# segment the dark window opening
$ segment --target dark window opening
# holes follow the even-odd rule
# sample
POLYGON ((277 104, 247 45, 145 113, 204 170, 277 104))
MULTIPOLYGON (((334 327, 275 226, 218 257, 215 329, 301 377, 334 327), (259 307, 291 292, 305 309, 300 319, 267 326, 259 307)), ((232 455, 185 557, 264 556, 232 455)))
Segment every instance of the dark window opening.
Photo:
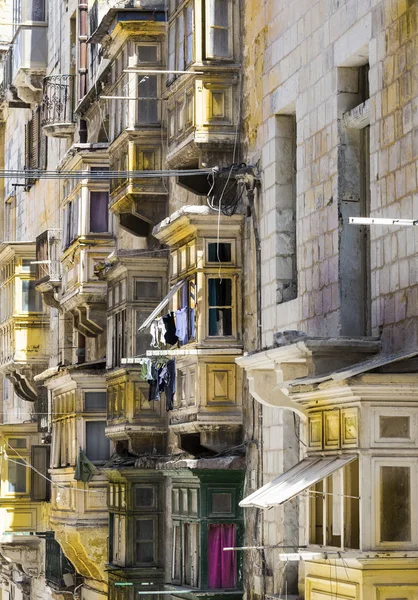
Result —
POLYGON ((155 544, 154 519, 141 519, 136 520, 136 564, 147 564, 155 562, 155 544))
POLYGON ((138 56, 138 62, 151 63, 156 63, 158 60, 157 46, 153 45, 148 46, 138 46, 137 54, 138 56))
POLYGON ((221 242, 219 243, 208 243, 208 262, 231 262, 232 258, 231 245, 230 243, 221 242))
POLYGON ((135 503, 136 507, 141 508, 150 508, 154 506, 155 502, 155 491, 153 487, 145 486, 141 486, 136 487, 135 494, 135 503))
POLYGON ((135 284, 135 299, 137 300, 154 299, 158 299, 159 295, 159 281, 148 281, 138 280, 135 284))
POLYGON ((86 454, 90 461, 94 463, 105 462, 110 458, 110 440, 105 436, 106 421, 86 421, 86 454))
POLYGON ((105 412, 106 410, 107 395, 106 392, 85 392, 85 410, 93 412, 105 412))

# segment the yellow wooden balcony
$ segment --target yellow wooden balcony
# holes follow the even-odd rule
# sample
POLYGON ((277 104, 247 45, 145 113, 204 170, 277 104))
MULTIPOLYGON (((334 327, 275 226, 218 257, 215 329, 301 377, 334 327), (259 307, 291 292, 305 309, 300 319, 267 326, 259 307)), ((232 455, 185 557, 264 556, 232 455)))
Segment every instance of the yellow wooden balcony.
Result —
POLYGON ((114 224, 108 208, 109 200, 108 179, 90 177, 91 173, 108 170, 108 155, 107 144, 90 144, 87 148, 83 145, 74 148, 74 152, 70 155, 63 168, 70 171, 84 170, 87 177, 76 182, 70 179, 64 183, 64 197, 62 205, 63 216, 61 266, 61 291, 60 306, 62 310, 73 315, 75 328, 85 336, 94 337, 104 332, 106 316, 106 285, 97 277, 95 265, 104 261, 114 248, 114 224))
POLYGON ((49 446, 41 444, 41 439, 36 422, 10 425, 0 425, 0 470, 1 474, 0 491, 0 556, 9 562, 21 565, 25 572, 33 576, 39 576, 41 569, 41 541, 36 532, 49 531, 49 484, 45 478, 49 464, 49 446), (39 473, 28 468, 26 464, 32 464, 39 473))
POLYGON ((106 503, 107 487, 107 478, 102 468, 112 454, 112 443, 105 437, 106 419, 106 392, 103 368, 78 366, 69 367, 57 373, 45 372, 44 384, 51 393, 52 401, 52 439, 50 476, 52 480, 51 495, 51 527, 66 556, 82 576, 86 578, 86 583, 98 592, 105 592, 107 577, 105 570, 107 558, 108 516, 106 503), (78 467, 81 458, 80 449, 85 453, 93 472, 89 481, 81 481, 78 467))
POLYGON ((211 73, 181 78, 170 86, 165 95, 167 99, 167 154, 166 159, 171 168, 194 167, 229 164, 232 162, 233 147, 236 141, 236 134, 239 102, 238 98, 239 90, 237 73, 233 70, 227 72, 226 67, 216 74, 211 73))
POLYGON ((45 368, 48 362, 47 338, 48 320, 45 314, 40 293, 36 290, 35 247, 35 243, 19 242, 11 242, 0 247, 0 371, 8 377, 14 384, 16 393, 26 400, 35 401, 37 397, 36 384, 32 378, 45 368))

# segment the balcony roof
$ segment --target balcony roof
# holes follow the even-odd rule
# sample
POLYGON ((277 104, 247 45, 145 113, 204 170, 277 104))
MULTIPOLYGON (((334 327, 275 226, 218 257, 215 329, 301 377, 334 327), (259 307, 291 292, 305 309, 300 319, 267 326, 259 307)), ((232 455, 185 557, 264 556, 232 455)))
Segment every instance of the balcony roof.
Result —
POLYGON ((114 27, 119 23, 125 22, 142 21, 157 21, 162 22, 166 21, 166 14, 163 2, 151 0, 145 8, 118 8, 116 7, 110 8, 88 40, 88 43, 100 43, 105 36, 109 34, 114 27))
POLYGON ((15 256, 24 256, 28 258, 32 255, 35 256, 36 250, 36 241, 6 241, 0 244, 0 264, 6 262, 15 256))
POLYGON ((189 206, 185 206, 157 224, 153 229, 152 234, 162 243, 172 246, 190 235, 195 234, 199 231, 204 235, 209 236, 218 233, 218 227, 222 235, 227 235, 229 236, 238 235, 242 225, 243 215, 238 213, 230 216, 220 215, 217 210, 214 210, 205 205, 193 205, 189 206))

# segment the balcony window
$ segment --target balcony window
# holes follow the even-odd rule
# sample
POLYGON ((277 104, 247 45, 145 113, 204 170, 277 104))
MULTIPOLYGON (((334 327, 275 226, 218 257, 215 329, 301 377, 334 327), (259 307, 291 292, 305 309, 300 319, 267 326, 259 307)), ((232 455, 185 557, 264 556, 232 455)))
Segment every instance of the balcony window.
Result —
POLYGON ((218 279, 208 278, 208 310, 209 314, 208 319, 208 326, 209 336, 228 336, 232 335, 232 279, 228 278, 218 279))
POLYGON ((411 470, 409 466, 382 466, 380 469, 381 484, 380 489, 381 498, 380 503, 380 542, 411 542, 411 521, 412 517, 411 496, 411 470))
POLYGON ((239 542, 239 532, 237 518, 237 490, 232 488, 226 489, 210 489, 204 493, 209 504, 203 503, 200 507, 201 514, 199 514, 199 494, 201 490, 194 488, 173 488, 172 493, 172 512, 174 516, 172 535, 172 582, 179 585, 188 585, 194 587, 203 587, 207 589, 233 589, 238 587, 238 570, 236 553, 223 551, 223 547, 235 547, 239 542), (210 507, 216 506, 218 513, 217 517, 210 507), (222 493, 222 498, 217 497, 222 493))
POLYGON ((142 63, 148 63, 155 64, 160 62, 159 55, 159 46, 155 45, 147 44, 142 44, 137 46, 137 53, 138 63, 139 67, 142 63))
POLYGON ((86 455, 92 463, 99 463, 106 462, 110 457, 110 440, 105 436, 106 421, 86 421, 86 455))
POLYGON ((183 332, 184 335, 180 335, 179 340, 181 344, 185 344, 195 339, 196 333, 196 282, 195 277, 191 277, 186 282, 179 291, 178 298, 179 309, 175 312, 177 325, 183 322, 183 326, 179 330, 183 332))
POLYGON ((19 0, 16 2, 14 2, 14 8, 15 22, 28 21, 41 22, 45 22, 46 17, 45 6, 45 0, 19 0))
POLYGON ((51 485, 48 477, 48 473, 50 458, 50 445, 43 445, 41 446, 31 446, 31 463, 34 468, 30 470, 31 484, 30 494, 32 501, 48 501, 50 498, 50 493, 51 485))
POLYGON ((85 404, 85 412, 106 412, 107 400, 106 396, 106 392, 97 391, 93 392, 85 392, 84 396, 85 404))
POLYGON ((21 280, 22 290, 22 312, 42 312, 42 300, 41 295, 35 288, 36 281, 30 280, 21 280))
POLYGON ((231 22, 232 18, 231 11, 231 4, 229 0, 206 0, 206 9, 205 13, 206 19, 206 58, 215 59, 228 59, 232 58, 231 30, 231 22))
POLYGON ((122 310, 108 318, 108 357, 110 360, 108 364, 109 367, 121 365, 121 358, 126 357, 126 348, 127 344, 126 333, 126 310, 122 310))
POLYGON ((115 514, 110 514, 110 559, 113 564, 124 566, 126 558, 126 516, 115 514))
POLYGON ((209 242, 207 245, 207 262, 212 262, 231 263, 232 259, 232 244, 228 242, 209 242))
POLYGON ((138 331, 139 328, 145 320, 149 315, 151 311, 136 310, 135 343, 135 352, 136 356, 143 356, 150 347, 151 339, 151 335, 146 331, 138 331))
POLYGON ((209 524, 208 535, 208 589, 212 589, 235 588, 237 584, 237 577, 236 552, 224 552, 222 548, 229 547, 235 547, 236 543, 236 525, 229 523, 221 523, 213 524, 209 524))
POLYGON ((109 229, 109 212, 108 208, 109 200, 109 193, 106 191, 90 191, 90 233, 108 233, 109 229))
POLYGON ((13 458, 13 459, 8 460, 8 464, 7 489, 9 493, 26 493, 27 489, 26 476, 27 478, 27 468, 26 464, 18 459, 13 458))
POLYGON ((157 75, 140 75, 138 79, 138 87, 137 91, 138 101, 137 123, 141 125, 155 124, 159 122, 158 95, 158 88, 159 88, 157 75))
MULTIPOLYGON (((184 7, 170 25, 168 39, 169 54, 168 61, 168 68, 170 71, 179 70, 185 70, 193 61, 193 7, 191 3, 184 7)), ((173 81, 177 75, 173 73, 168 76, 168 82, 173 81)))
POLYGON ((341 547, 342 543, 346 548, 359 548, 359 467, 358 460, 355 460, 321 481, 311 488, 312 492, 309 499, 310 506, 309 513, 309 543, 314 544, 341 547), (344 532, 344 540, 342 535, 344 532))
POLYGON ((148 518, 141 517, 136 519, 135 526, 136 537, 135 542, 135 563, 138 565, 146 565, 156 563, 156 525, 157 523, 155 518, 147 517, 148 518))
POLYGON ((79 198, 76 198, 67 203, 68 204, 64 207, 63 216, 63 249, 68 248, 75 240, 79 234, 79 198))

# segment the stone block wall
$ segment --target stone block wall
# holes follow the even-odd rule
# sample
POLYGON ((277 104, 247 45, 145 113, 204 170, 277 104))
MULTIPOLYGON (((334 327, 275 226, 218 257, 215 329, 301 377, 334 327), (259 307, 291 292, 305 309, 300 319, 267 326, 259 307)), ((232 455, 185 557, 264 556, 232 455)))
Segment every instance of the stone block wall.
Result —
POLYGON ((262 177, 259 202, 260 226, 263 244, 263 346, 272 345, 274 331, 292 328, 304 330, 310 334, 326 336, 365 332, 382 336, 383 348, 395 351, 415 344, 418 337, 416 313, 417 288, 415 228, 375 227, 370 230, 370 289, 358 294, 369 306, 370 327, 355 327, 360 299, 354 299, 346 290, 360 285, 353 274, 358 257, 350 255, 350 247, 358 245, 355 234, 346 234, 348 216, 359 214, 351 196, 358 183, 345 128, 340 124, 347 103, 340 97, 348 94, 355 98, 356 90, 350 88, 350 73, 357 72, 360 66, 369 63, 370 105, 370 215, 413 218, 417 211, 416 153, 417 39, 417 5, 405 0, 325 0, 293 3, 266 1, 261 4, 246 0, 243 15, 244 39, 243 59, 244 65, 244 161, 261 164, 262 177), (278 140, 279 122, 291 116, 296 120, 297 164, 297 298, 288 300, 281 292, 282 281, 289 274, 283 252, 289 250, 281 232, 283 192, 280 174, 288 159, 286 148, 278 140), (345 238, 353 238, 352 244, 344 242, 345 238), (343 277, 349 278, 345 290, 343 277))

